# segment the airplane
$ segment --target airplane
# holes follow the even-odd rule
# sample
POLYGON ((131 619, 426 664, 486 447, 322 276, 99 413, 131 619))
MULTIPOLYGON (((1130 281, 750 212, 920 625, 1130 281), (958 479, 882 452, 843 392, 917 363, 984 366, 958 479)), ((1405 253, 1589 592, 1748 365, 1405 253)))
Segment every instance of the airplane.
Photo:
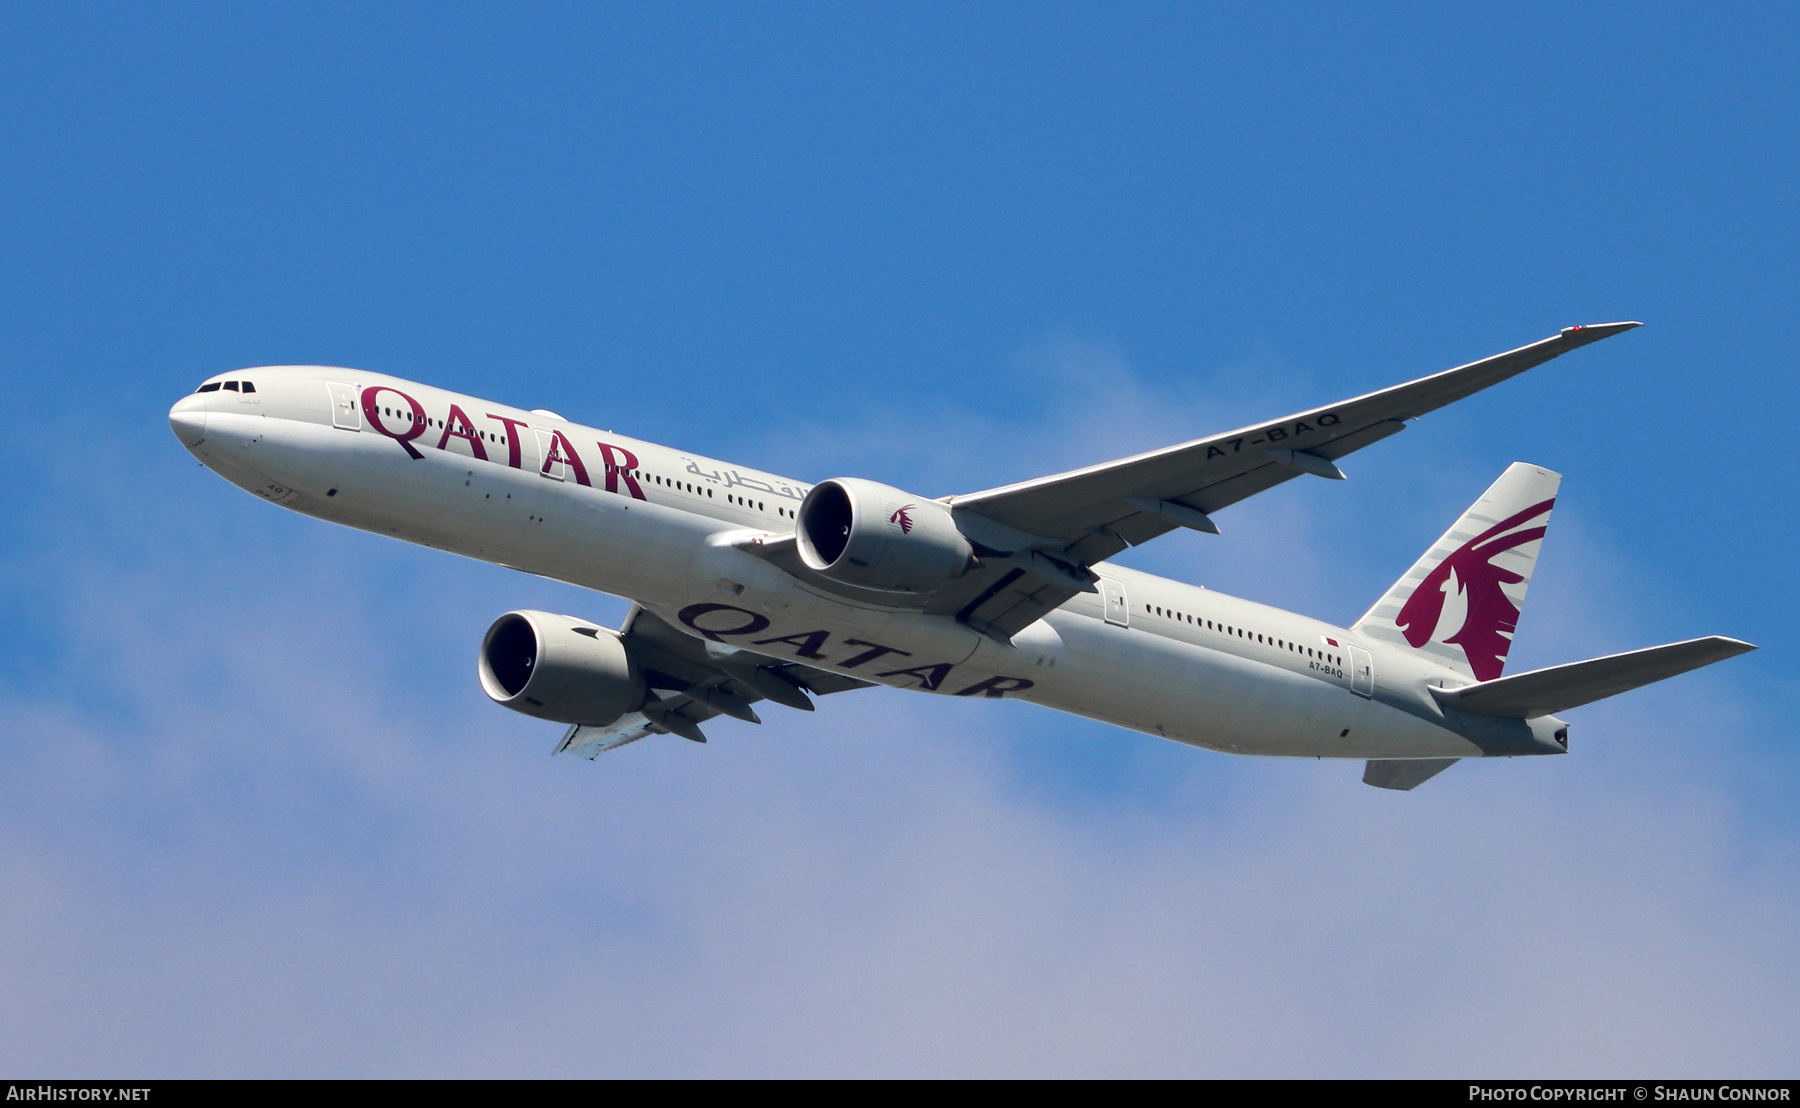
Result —
POLYGON ((327 366, 265 366, 213 376, 169 411, 173 434, 202 463, 242 489, 296 512, 627 598, 634 604, 616 631, 577 616, 523 609, 498 616, 478 646, 478 682, 496 704, 564 727, 554 751, 592 758, 655 734, 706 742, 701 725, 721 716, 758 724, 757 702, 811 711, 813 697, 879 685, 961 698, 1022 700, 1206 749, 1239 754, 1364 760, 1366 784, 1409 791, 1462 758, 1565 754, 1570 729, 1556 714, 1755 649, 1717 635, 1509 675, 1502 671, 1561 480, 1557 472, 1515 463, 1349 628, 1109 563, 1111 556, 1180 528, 1215 535, 1220 510, 1294 478, 1343 479, 1338 462, 1423 416, 1570 351, 1640 325, 1624 322, 1573 327, 1516 349, 1366 395, 1122 459, 991 489, 932 498, 853 476, 807 483, 574 423, 546 409, 524 410, 377 373, 327 366))

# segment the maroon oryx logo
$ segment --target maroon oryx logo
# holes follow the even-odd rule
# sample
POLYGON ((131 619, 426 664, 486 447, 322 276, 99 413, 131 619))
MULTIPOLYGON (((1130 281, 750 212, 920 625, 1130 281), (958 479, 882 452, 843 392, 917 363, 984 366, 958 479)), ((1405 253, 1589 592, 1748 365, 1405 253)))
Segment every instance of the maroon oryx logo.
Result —
POLYGON ((1525 581, 1525 577, 1493 565, 1492 560, 1502 553, 1542 538, 1547 531, 1544 525, 1512 530, 1550 511, 1554 498, 1527 508, 1479 534, 1436 565, 1415 588, 1395 619, 1411 646, 1420 648, 1435 637, 1445 604, 1450 575, 1455 574, 1455 588, 1466 600, 1466 613, 1462 626, 1441 641, 1461 646, 1476 679, 1484 681, 1499 677, 1521 612, 1502 588, 1525 581))
POLYGON ((915 505, 907 504, 894 510, 888 519, 888 523, 897 524, 904 534, 909 534, 914 524, 910 514, 915 505))

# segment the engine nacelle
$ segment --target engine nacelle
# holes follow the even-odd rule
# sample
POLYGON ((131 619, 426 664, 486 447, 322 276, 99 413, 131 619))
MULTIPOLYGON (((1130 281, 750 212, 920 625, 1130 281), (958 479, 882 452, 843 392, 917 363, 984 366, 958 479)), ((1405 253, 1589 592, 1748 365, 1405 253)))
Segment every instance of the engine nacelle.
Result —
POLYGON ((560 723, 604 726, 645 703, 645 681, 616 632, 573 617, 525 609, 504 614, 490 626, 481 644, 478 671, 483 690, 496 702, 517 712, 560 723))
POLYGON ((796 539, 802 560, 810 568, 831 579, 858 586, 893 591, 927 592, 968 571, 975 552, 956 526, 949 510, 942 504, 864 479, 840 478, 821 482, 811 490, 800 507, 796 539))

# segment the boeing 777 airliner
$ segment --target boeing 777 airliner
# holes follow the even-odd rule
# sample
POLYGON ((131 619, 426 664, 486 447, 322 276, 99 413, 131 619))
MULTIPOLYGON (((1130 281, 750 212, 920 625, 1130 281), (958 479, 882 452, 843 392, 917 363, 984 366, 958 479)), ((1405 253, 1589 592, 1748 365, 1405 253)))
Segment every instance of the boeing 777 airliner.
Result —
POLYGON ((810 484, 573 423, 547 410, 526 411, 375 373, 323 366, 259 367, 212 377, 170 410, 173 433, 205 465, 259 497, 303 513, 625 597, 635 604, 617 631, 576 616, 521 609, 498 617, 479 646, 478 675, 485 693, 502 706, 567 727, 556 751, 594 756, 656 733, 705 742, 700 725, 721 714, 756 724, 758 700, 810 711, 811 697, 880 684, 954 697, 1019 699, 1226 753, 1364 759, 1367 784, 1409 790, 1461 758, 1565 753, 1569 727, 1554 714, 1753 649, 1737 639, 1709 637, 1511 675, 1502 672, 1560 481, 1554 471, 1515 462, 1363 617, 1347 628, 1111 564, 1105 559, 1178 528, 1217 534, 1214 513, 1295 477, 1343 478, 1336 463, 1415 418, 1636 323, 1577 326, 1530 345, 1364 396, 1147 453, 989 490, 932 498, 851 476, 810 484))

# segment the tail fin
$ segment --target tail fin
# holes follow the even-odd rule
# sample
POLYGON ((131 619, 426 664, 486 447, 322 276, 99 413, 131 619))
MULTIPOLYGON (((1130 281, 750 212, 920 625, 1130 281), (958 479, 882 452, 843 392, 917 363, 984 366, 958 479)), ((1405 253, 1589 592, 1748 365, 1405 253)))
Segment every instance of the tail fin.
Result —
POLYGON ((1443 665, 1482 681, 1500 677, 1562 476, 1526 463, 1513 463, 1483 495, 1353 627, 1358 633, 1395 646, 1414 649, 1443 665))

